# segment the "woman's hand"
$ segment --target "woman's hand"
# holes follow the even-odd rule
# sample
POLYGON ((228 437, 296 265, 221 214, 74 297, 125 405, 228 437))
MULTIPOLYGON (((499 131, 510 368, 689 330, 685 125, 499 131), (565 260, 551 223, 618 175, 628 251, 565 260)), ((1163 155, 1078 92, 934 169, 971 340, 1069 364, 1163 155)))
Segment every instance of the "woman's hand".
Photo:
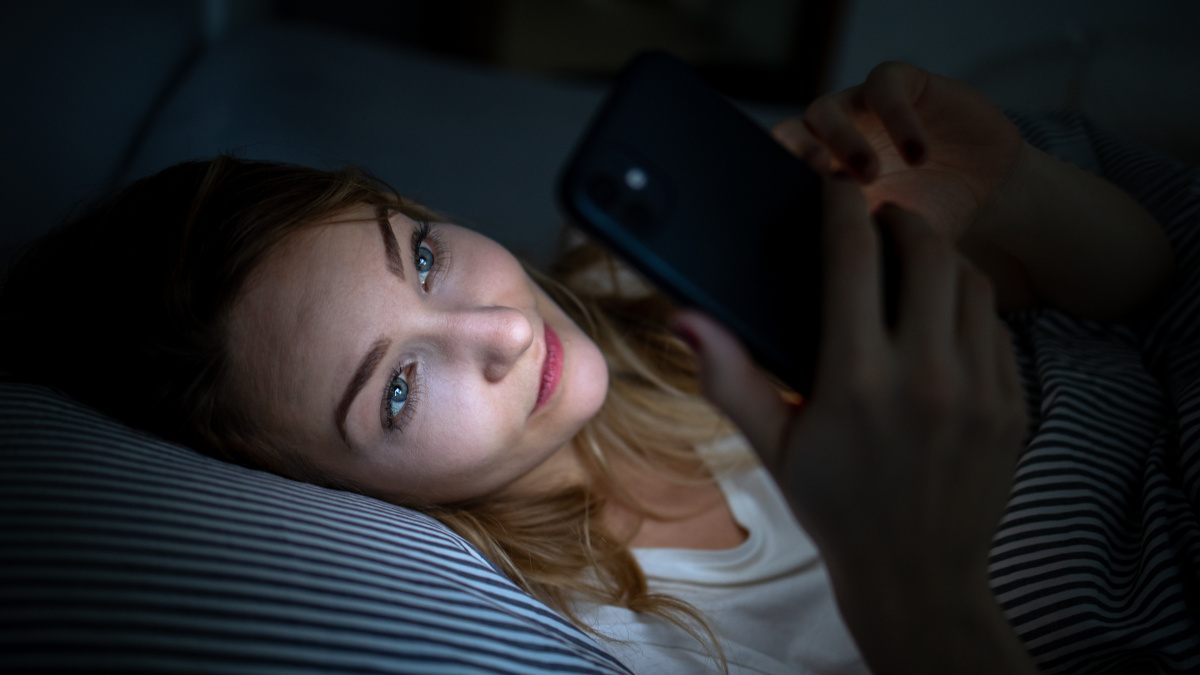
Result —
POLYGON ((888 201, 920 214, 936 230, 956 242, 990 210, 1021 164, 1021 154, 1027 150, 1018 130, 985 95, 959 81, 933 74, 906 63, 892 62, 876 66, 861 85, 819 98, 808 107, 804 116, 779 123, 772 132, 781 143, 820 171, 838 169, 848 171, 861 182, 871 211, 888 201))
POLYGON ((1026 413, 1009 332, 994 314, 990 283, 956 252, 950 240, 912 212, 887 205, 876 214, 892 230, 901 259, 899 322, 891 334, 883 322, 879 257, 880 243, 859 186, 851 180, 825 177, 825 268, 821 347, 813 391, 802 411, 787 405, 732 334, 698 312, 682 312, 676 329, 698 347, 704 393, 742 429, 774 476, 826 560, 842 614, 874 672, 1016 672, 1028 666, 1027 657, 996 606, 987 585, 986 564, 991 540, 1009 494, 1015 461, 1026 432, 1026 413))

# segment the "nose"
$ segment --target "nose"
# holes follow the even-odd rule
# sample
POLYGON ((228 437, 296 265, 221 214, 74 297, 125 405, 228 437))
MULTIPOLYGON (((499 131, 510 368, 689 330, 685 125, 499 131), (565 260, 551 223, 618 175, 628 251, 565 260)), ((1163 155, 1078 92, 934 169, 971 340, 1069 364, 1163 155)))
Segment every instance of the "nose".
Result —
POLYGON ((485 306, 455 312, 451 320, 453 327, 452 333, 466 357, 478 362, 486 379, 490 382, 497 382, 503 379, 534 342, 534 331, 530 320, 518 309, 501 306, 485 306))

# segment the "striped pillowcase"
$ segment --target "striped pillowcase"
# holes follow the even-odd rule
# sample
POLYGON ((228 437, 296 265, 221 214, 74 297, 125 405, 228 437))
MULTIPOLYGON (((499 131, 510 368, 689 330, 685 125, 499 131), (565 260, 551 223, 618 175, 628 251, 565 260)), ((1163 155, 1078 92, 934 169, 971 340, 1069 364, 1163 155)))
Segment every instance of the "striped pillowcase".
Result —
POLYGON ((0 671, 84 669, 88 670, 196 672, 299 672, 307 670, 414 673, 628 673, 587 636, 515 586, 474 548, 432 519, 407 509, 358 495, 330 490, 231 465, 134 431, 47 388, 0 381, 0 671))

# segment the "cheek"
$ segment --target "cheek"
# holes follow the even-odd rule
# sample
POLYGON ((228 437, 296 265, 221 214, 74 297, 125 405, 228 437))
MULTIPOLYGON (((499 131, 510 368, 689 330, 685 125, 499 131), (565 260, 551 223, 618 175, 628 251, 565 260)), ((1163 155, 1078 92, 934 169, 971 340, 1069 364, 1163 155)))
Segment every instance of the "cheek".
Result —
POLYGON ((555 303, 539 289, 539 303, 543 308, 543 312, 555 327, 563 344, 565 355, 563 379, 563 398, 561 408, 556 416, 565 424, 570 424, 577 430, 599 411, 607 395, 609 379, 608 366, 598 345, 555 303))
POLYGON ((395 451, 397 460, 391 467, 380 467, 380 474, 391 474, 391 489, 414 501, 453 501, 480 496, 504 484, 522 470, 521 449, 528 439, 522 435, 523 426, 516 410, 480 393, 460 390, 452 394, 427 397, 421 400, 422 423, 402 432, 395 451))
POLYGON ((579 390, 575 397, 580 414, 585 416, 585 421, 596 414, 604 402, 608 389, 609 374, 607 364, 598 346, 581 331, 576 338, 572 340, 576 356, 571 372, 579 390))
POLYGON ((509 251, 501 245, 489 239, 481 238, 474 243, 471 265, 473 269, 478 270, 486 283, 492 286, 503 288, 520 289, 522 293, 528 286, 528 277, 518 259, 509 251))
POLYGON ((459 389, 428 403, 430 415, 422 429, 421 441, 428 451, 440 456, 441 460, 458 465, 470 465, 484 461, 520 440, 520 427, 512 409, 501 405, 493 398, 472 390, 459 389))

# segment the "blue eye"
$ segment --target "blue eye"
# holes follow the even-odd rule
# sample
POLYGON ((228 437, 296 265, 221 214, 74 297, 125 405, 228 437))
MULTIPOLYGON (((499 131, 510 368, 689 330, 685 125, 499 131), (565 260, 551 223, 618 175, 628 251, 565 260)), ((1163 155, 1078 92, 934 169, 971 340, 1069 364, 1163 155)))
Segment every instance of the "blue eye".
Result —
MULTIPOLYGON (((406 425, 415 413, 420 393, 420 387, 417 363, 397 366, 383 391, 381 417, 386 430, 397 430, 406 425)), ((431 274, 445 268, 450 258, 448 250, 441 239, 437 230, 429 221, 417 221, 417 227, 413 228, 410 244, 413 256, 412 260, 419 284, 424 287, 431 274), (432 242, 432 246, 425 244, 427 238, 432 242), (440 260, 434 253, 436 247, 440 260)))
POLYGON ((389 385, 389 394, 386 402, 387 416, 389 426, 394 418, 400 413, 408 399, 409 386, 404 374, 400 373, 393 378, 389 385))
POLYGON ((418 280, 423 286, 434 267, 435 260, 433 252, 428 246, 422 244, 418 250, 414 260, 414 264, 418 274, 418 280))

